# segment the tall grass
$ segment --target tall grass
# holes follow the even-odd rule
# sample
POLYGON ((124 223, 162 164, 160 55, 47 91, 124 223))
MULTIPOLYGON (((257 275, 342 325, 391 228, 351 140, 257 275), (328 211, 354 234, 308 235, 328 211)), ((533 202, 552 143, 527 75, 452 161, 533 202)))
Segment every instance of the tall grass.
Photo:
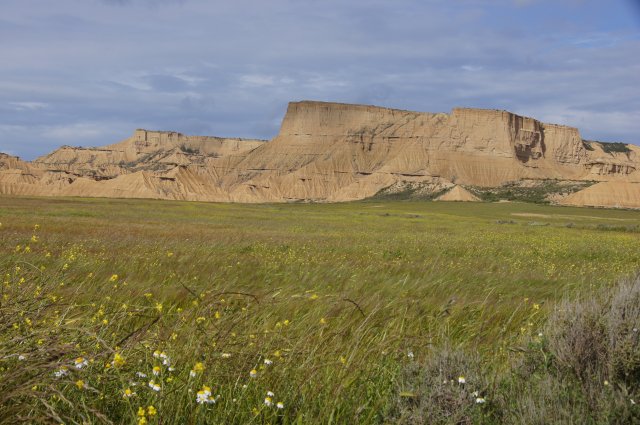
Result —
POLYGON ((607 288, 576 299, 565 299, 555 308, 540 334, 523 337, 521 346, 515 349, 503 365, 496 364, 490 355, 482 357, 476 352, 443 346, 434 348, 422 362, 411 363, 403 368, 396 391, 395 404, 391 406, 388 415, 394 422, 412 424, 432 423, 451 424, 476 423, 541 424, 557 423, 578 424, 623 424, 640 423, 640 409, 637 404, 640 394, 640 276, 630 280, 623 280, 613 288, 607 288))
MULTIPOLYGON (((458 204, 227 205, 121 200, 2 199, 0 211, 2 290, 0 305, 0 421, 7 423, 343 423, 504 421, 551 408, 542 384, 577 406, 590 406, 584 417, 599 421, 598 407, 567 377, 572 365, 556 355, 551 332, 544 329, 548 314, 565 295, 590 294, 640 267, 638 235, 620 230, 599 231, 596 224, 624 223, 632 226, 640 220, 632 213, 514 205, 465 206, 458 204), (537 382, 513 377, 524 370, 542 374, 531 400, 507 396, 537 382), (528 213, 545 214, 550 226, 528 227, 528 213), (515 225, 498 227, 495 219, 510 219, 515 225), (566 220, 577 223, 578 228, 566 228, 566 220), (486 397, 480 405, 468 397, 486 397), (461 374, 469 385, 457 383, 461 374)), ((609 367, 590 372, 584 379, 608 379, 612 386, 623 383, 632 398, 638 371, 630 367, 637 351, 626 335, 605 333, 616 354, 605 354, 609 367)))

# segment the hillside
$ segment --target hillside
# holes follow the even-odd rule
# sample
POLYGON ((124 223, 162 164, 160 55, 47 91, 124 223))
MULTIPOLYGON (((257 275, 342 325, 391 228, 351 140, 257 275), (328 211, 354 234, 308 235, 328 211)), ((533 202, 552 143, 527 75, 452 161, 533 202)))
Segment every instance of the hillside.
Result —
MULTIPOLYGON (((441 191, 455 185, 492 188, 524 181, 625 182, 625 191, 614 191, 613 199, 589 203, 593 197, 573 195, 571 204, 640 208, 640 148, 634 145, 610 144, 583 140, 577 128, 545 123, 505 111, 457 108, 450 113, 423 113, 370 106, 304 101, 290 103, 277 136, 271 141, 185 136, 179 133, 136 130, 133 136, 118 143, 98 148, 63 147, 30 163, 7 155, 0 156, 0 193, 18 195, 125 197, 231 202, 347 201, 368 198, 387 188, 419 185, 441 191)), ((560 202, 566 194, 553 199, 560 202)))

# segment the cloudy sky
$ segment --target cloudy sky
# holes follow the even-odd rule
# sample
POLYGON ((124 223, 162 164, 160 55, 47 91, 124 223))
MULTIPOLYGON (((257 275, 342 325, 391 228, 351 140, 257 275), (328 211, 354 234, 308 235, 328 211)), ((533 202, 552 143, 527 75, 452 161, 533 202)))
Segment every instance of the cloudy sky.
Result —
POLYGON ((640 0, 96 0, 1 0, 0 9, 0 150, 32 159, 61 145, 97 146, 125 139, 136 128, 180 131, 187 134, 271 138, 277 131, 288 101, 308 99, 370 104, 429 112, 447 112, 454 106, 506 109, 546 121, 580 127, 584 138, 640 144, 640 0))

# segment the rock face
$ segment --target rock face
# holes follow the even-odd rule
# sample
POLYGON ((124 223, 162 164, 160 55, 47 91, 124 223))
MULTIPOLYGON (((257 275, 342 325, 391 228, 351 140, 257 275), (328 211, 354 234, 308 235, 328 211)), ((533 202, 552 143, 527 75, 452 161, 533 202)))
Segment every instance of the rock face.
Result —
POLYGON ((178 133, 136 130, 133 136, 118 143, 100 148, 76 148, 65 146, 30 163, 5 155, 0 157, 0 194, 129 197, 231 202, 346 201, 370 197, 385 188, 396 184, 422 182, 441 187, 460 185, 492 187, 523 179, 546 179, 621 182, 640 182, 640 148, 633 145, 620 145, 613 151, 604 144, 583 141, 577 129, 544 123, 504 111, 456 108, 450 113, 422 113, 369 106, 304 101, 290 103, 278 135, 270 141, 185 136, 178 133))

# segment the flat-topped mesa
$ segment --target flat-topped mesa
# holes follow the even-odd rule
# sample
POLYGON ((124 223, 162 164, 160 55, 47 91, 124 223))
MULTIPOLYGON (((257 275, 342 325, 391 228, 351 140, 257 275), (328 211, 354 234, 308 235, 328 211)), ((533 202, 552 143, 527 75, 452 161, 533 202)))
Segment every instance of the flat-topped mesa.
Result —
POLYGON ((271 141, 184 135, 173 131, 135 130, 132 136, 117 143, 97 148, 76 148, 65 146, 29 164, 7 157, 0 157, 0 193, 19 194, 50 194, 84 196, 146 197, 229 202, 348 201, 370 197, 388 187, 422 187, 432 191, 459 186, 450 196, 456 199, 464 198, 464 186, 495 187, 514 182, 553 179, 564 181, 622 181, 631 183, 640 181, 640 148, 636 146, 583 141, 577 128, 548 124, 503 110, 455 108, 449 113, 425 113, 373 106, 309 101, 289 103, 279 134, 271 141))
POLYGON ((49 154, 36 159, 33 164, 41 169, 66 171, 79 175, 93 178, 108 179, 139 170, 166 170, 175 165, 188 165, 195 162, 202 163, 207 158, 218 158, 249 151, 266 142, 262 140, 248 140, 237 138, 226 138, 202 136, 186 136, 178 132, 137 129, 131 137, 114 144, 96 148, 73 147, 65 145, 49 154))
POLYGON ((385 143, 392 139, 406 144, 408 140, 419 140, 425 149, 440 150, 466 151, 515 158, 520 162, 532 166, 537 160, 548 158, 559 163, 578 164, 585 161, 587 154, 578 130, 571 127, 543 123, 537 120, 501 110, 466 108, 454 108, 450 114, 417 112, 372 106, 308 101, 290 102, 278 138, 298 137, 300 143, 326 143, 328 139, 343 137, 348 142, 367 141, 371 143, 385 143))
POLYGON ((330 136, 343 136, 363 128, 379 128, 382 124, 397 122, 408 116, 414 117, 421 116, 431 116, 435 114, 422 113, 367 105, 360 105, 312 101, 302 101, 298 102, 290 102, 279 132, 279 136, 311 135, 330 136))

